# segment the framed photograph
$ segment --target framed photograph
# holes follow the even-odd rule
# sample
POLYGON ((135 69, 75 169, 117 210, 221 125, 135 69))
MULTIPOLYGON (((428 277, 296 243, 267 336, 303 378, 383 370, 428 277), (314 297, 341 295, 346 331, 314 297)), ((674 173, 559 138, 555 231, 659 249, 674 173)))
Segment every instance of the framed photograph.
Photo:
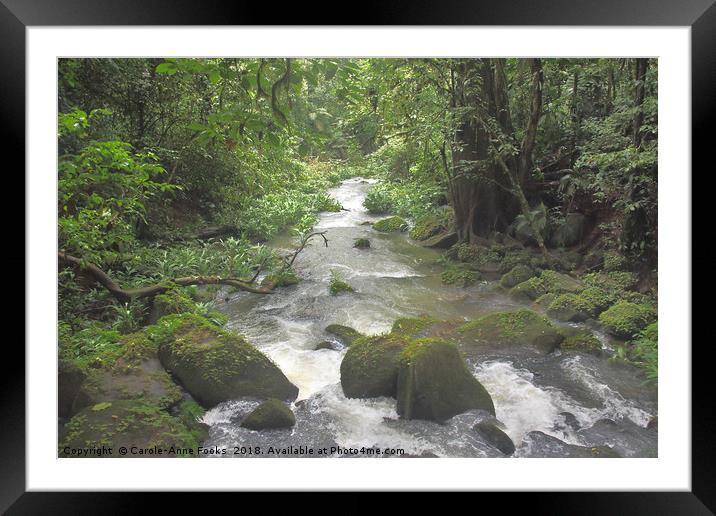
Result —
POLYGON ((595 514, 629 510, 708 514, 714 511, 711 386, 705 385, 707 361, 691 338, 691 207, 693 158, 708 153, 705 124, 713 110, 716 8, 710 0, 609 2, 592 5, 558 2, 528 7, 520 4, 377 7, 372 18, 359 14, 353 26, 321 25, 281 12, 271 25, 233 4, 1 0, 3 110, 8 152, 24 154, 26 342, 6 376, 2 508, 17 513, 41 512, 50 499, 58 511, 99 508, 107 502, 96 493, 69 497, 64 491, 108 492, 125 511, 121 491, 527 491, 544 511, 558 502, 566 513, 595 514))

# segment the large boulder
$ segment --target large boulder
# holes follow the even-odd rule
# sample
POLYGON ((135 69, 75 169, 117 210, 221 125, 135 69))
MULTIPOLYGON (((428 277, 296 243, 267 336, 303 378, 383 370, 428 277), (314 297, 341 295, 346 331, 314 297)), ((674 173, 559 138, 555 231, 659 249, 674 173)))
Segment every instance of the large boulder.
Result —
POLYGON ((72 360, 60 359, 58 365, 58 413, 59 417, 70 417, 73 413, 73 405, 82 385, 86 378, 86 372, 76 365, 72 360))
POLYGON ((335 336, 342 344, 346 346, 350 346, 353 342, 359 338, 363 337, 364 335, 352 328, 344 325, 335 324, 331 324, 325 328, 326 332, 335 336))
POLYGON ((435 325, 439 322, 438 320, 426 315, 412 318, 400 318, 395 321, 392 326, 391 333, 410 338, 418 337, 429 328, 435 325))
POLYGON ((419 241, 424 241, 431 237, 447 231, 453 224, 454 215, 452 209, 448 207, 438 213, 434 213, 423 216, 416 219, 414 227, 410 231, 409 236, 413 239, 419 241))
POLYGON ((161 408, 168 408, 181 400, 181 391, 162 366, 158 357, 156 343, 149 339, 147 332, 142 331, 120 337, 120 342, 124 347, 124 353, 112 363, 106 363, 101 367, 87 368, 85 378, 73 403, 73 413, 91 405, 106 401, 129 399, 141 400, 161 408))
POLYGON ((262 403, 245 417, 241 424, 242 427, 258 431, 266 429, 270 429, 289 428, 295 425, 296 420, 294 414, 288 406, 279 400, 275 399, 269 399, 262 403))
POLYGON ((400 353, 399 362, 397 400, 397 411, 404 419, 424 419, 438 421, 443 421, 468 410, 475 409, 485 410, 494 415, 495 411, 492 400, 488 392, 469 371, 455 344, 437 339, 425 338, 410 342, 400 353))
POLYGON ((635 336, 648 325, 657 319, 657 313, 653 306, 646 304, 639 304, 626 301, 619 301, 614 305, 600 315, 599 320, 604 326, 609 333, 618 337, 627 339, 635 336))
POLYGON ((581 281, 564 274, 551 270, 544 270, 541 274, 516 285, 510 291, 511 296, 516 299, 524 301, 537 299, 543 295, 549 293, 559 294, 566 293, 577 293, 587 288, 581 281))
POLYGON ((275 398, 292 401, 297 398, 298 388, 290 382, 276 365, 262 353, 247 342, 242 336, 228 332, 199 316, 192 314, 181 314, 164 317, 153 328, 152 336, 159 344, 159 357, 163 365, 174 375, 199 403, 208 408, 227 400, 248 396, 263 398, 275 398))
POLYGON ((461 326, 458 330, 465 344, 471 346, 479 346, 487 348, 498 348, 504 346, 531 346, 544 353, 549 353, 556 349, 564 338, 562 334, 552 325, 546 317, 534 311, 527 309, 514 310, 516 311, 493 312, 461 326))
MULTIPOLYGON (((105 457, 146 457, 196 456, 196 449, 199 443, 194 435, 181 421, 155 405, 136 400, 120 400, 109 402, 102 402, 85 408, 74 416, 65 426, 60 436, 59 457, 78 457, 72 450, 106 449, 105 457), (121 447, 128 449, 135 447, 139 449, 164 450, 156 453, 142 455, 130 453, 123 455, 119 451, 121 447), (194 455, 173 451, 171 447, 194 450, 194 455)), ((95 454, 88 457, 98 457, 95 454)))
POLYGON ((456 244, 458 240, 457 232, 448 230, 447 231, 436 234, 421 241, 421 245, 428 248, 447 249, 456 244))
POLYGON ((347 398, 368 398, 386 396, 395 397, 398 374, 398 368, 397 359, 407 342, 403 337, 390 334, 360 338, 351 345, 343 358, 340 368, 342 390, 347 398))

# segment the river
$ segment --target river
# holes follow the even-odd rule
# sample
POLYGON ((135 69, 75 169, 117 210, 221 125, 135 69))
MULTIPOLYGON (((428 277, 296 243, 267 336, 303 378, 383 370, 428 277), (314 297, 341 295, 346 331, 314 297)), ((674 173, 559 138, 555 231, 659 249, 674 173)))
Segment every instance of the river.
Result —
MULTIPOLYGON (((294 266, 301 280, 298 285, 279 289, 275 294, 262 296, 241 292, 231 294, 217 306, 229 316, 228 328, 244 335, 275 362, 300 391, 293 408, 297 421, 294 429, 255 432, 240 427, 240 419, 259 403, 252 399, 225 402, 207 412, 203 420, 211 427, 205 446, 284 447, 374 447, 399 449, 410 455, 448 457, 496 457, 502 455, 470 429, 481 415, 467 412, 442 423, 398 419, 394 398, 348 399, 341 392, 339 367, 346 350, 314 349, 319 342, 331 338, 323 329, 333 323, 348 325, 365 334, 387 332, 396 318, 426 314, 445 319, 472 319, 490 311, 522 306, 486 282, 467 288, 444 286, 440 279, 439 252, 419 246, 402 233, 382 234, 361 223, 378 220, 361 205, 371 182, 354 177, 329 192, 343 205, 345 211, 321 214, 315 231, 327 231, 328 248, 318 238, 298 256, 294 266), (338 272, 357 292, 332 296, 327 291, 332 269, 338 272), (370 238, 370 250, 353 249, 354 238, 370 238)), ((631 457, 657 456, 657 432, 649 422, 657 411, 656 388, 645 386, 630 367, 611 363, 606 358, 583 354, 537 356, 510 348, 497 354, 468 358, 468 366, 493 397, 497 417, 517 447, 515 457, 560 456, 560 448, 526 435, 535 430, 569 443, 584 446, 611 445, 620 455, 631 457)), ((296 239, 284 234, 269 243, 273 248, 291 250, 296 239)), ((596 333, 608 350, 609 342, 605 335, 596 333)))

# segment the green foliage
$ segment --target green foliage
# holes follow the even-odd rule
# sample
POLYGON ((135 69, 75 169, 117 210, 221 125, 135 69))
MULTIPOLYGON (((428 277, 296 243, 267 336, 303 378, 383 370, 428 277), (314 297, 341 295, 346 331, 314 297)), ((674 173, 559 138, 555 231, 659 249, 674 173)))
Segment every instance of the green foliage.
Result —
POLYGON ((442 272, 441 279, 443 284, 464 287, 470 286, 476 283, 481 277, 480 273, 469 269, 460 265, 452 265, 442 272))
POLYGON ((354 292, 354 288, 349 284, 343 280, 342 276, 336 271, 332 270, 330 274, 329 291, 331 295, 337 295, 343 292, 354 292))
POLYGON ((656 310, 651 305, 633 303, 626 301, 619 301, 614 305, 600 315, 599 319, 609 332, 617 336, 624 338, 631 338, 636 335, 649 324, 655 321, 657 316, 656 310))
POLYGON ((654 382, 658 382, 658 323, 654 322, 641 331, 637 338, 631 342, 631 348, 630 353, 631 359, 645 370, 648 381, 654 382))
POLYGON ((393 216, 378 221, 373 224, 373 228, 377 231, 384 232, 390 232, 403 231, 407 230, 408 225, 405 220, 398 216, 393 216))

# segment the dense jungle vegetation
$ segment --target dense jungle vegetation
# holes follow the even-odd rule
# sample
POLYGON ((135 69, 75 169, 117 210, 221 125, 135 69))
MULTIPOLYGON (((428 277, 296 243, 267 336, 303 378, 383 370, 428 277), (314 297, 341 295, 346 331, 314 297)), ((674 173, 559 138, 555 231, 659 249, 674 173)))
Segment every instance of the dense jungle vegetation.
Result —
MULTIPOLYGON (((484 271, 516 276, 501 280, 508 289, 520 284, 530 300, 541 300, 548 313, 571 321, 593 316, 625 341, 616 358, 642 367, 651 381, 657 378, 656 300, 657 294, 657 61, 653 59, 147 59, 63 59, 59 60, 58 173, 58 224, 60 373, 80 384, 84 368, 101 368, 123 356, 129 342, 141 351, 143 330, 164 314, 189 313, 220 325, 224 318, 211 303, 219 285, 262 295, 299 280, 290 266, 307 244, 324 245, 312 230, 319 212, 343 209, 326 191, 345 179, 360 176, 378 179, 365 199, 369 212, 394 217, 395 229, 410 228, 410 238, 445 251, 443 282, 469 286, 484 271), (545 271, 581 279, 589 288, 582 292, 551 292, 545 271), (296 251, 285 257, 265 246, 268 240, 286 230, 296 232, 296 251)), ((60 414, 71 415, 75 398, 62 400, 60 414)))

